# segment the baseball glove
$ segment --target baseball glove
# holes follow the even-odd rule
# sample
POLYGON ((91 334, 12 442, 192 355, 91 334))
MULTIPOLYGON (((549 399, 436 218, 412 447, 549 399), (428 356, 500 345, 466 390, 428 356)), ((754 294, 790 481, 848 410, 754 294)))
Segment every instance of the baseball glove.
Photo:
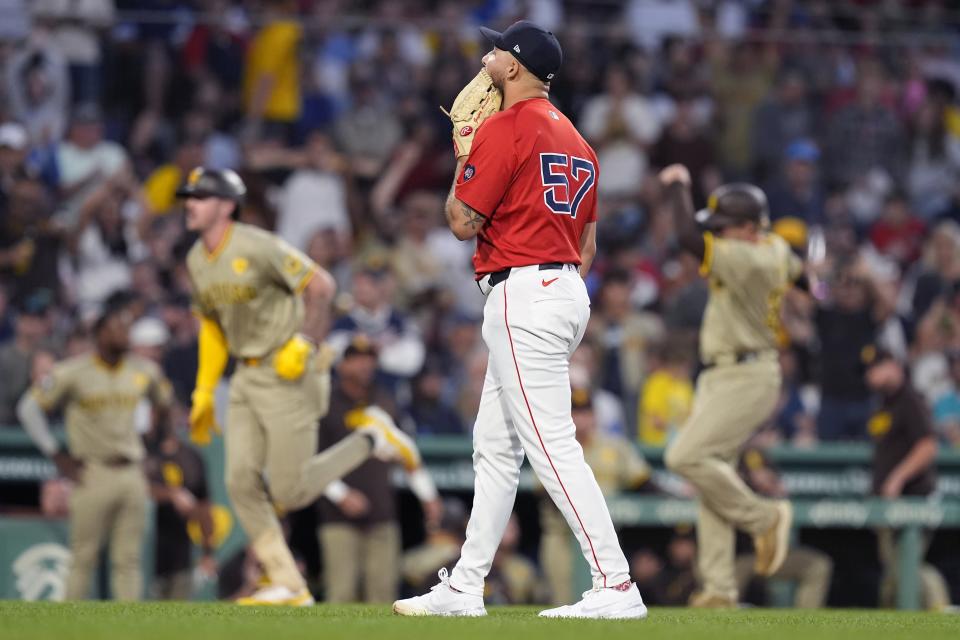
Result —
POLYGON ((469 155, 476 131, 484 120, 500 110, 502 99, 502 94, 494 85, 486 70, 482 69, 473 80, 464 87, 458 95, 449 112, 440 107, 453 123, 453 140, 457 159, 469 155))

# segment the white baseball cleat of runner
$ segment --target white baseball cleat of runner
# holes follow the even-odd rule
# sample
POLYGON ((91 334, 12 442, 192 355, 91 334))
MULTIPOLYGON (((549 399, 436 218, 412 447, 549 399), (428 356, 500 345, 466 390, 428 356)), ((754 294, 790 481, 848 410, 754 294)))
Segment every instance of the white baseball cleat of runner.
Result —
POLYGON ((446 568, 441 568, 438 573, 440 582, 432 588, 430 592, 424 595, 395 601, 393 605, 393 612, 398 615, 411 616, 453 616, 478 617, 487 615, 482 597, 460 592, 450 586, 448 574, 446 568))
POLYGON ((235 603, 244 606, 286 606, 301 607, 312 606, 316 603, 310 592, 305 588, 295 592, 286 586, 278 585, 267 585, 248 596, 237 599, 235 603))
POLYGON ((538 613, 540 617, 557 618, 614 619, 642 619, 647 617, 647 609, 644 603, 635 583, 631 582, 614 587, 604 588, 595 584, 594 588, 584 593, 582 599, 576 603, 542 611, 538 613))

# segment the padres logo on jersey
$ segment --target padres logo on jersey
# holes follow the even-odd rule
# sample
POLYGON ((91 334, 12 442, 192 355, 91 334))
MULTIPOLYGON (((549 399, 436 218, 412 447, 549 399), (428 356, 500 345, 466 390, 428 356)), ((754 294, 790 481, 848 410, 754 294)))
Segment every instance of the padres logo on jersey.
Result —
POLYGON ((233 272, 237 275, 243 275, 247 270, 249 266, 249 261, 245 258, 241 257, 237 257, 232 260, 231 265, 233 272))

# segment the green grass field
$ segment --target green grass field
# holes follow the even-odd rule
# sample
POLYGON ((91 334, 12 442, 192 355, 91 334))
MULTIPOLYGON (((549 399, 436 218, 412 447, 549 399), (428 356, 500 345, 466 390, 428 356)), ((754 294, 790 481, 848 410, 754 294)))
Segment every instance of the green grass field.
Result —
POLYGON ((14 640, 209 640, 366 639, 457 640, 522 638, 526 640, 603 639, 655 640, 663 638, 720 640, 724 638, 778 640, 864 639, 879 640, 894 638, 929 640, 960 638, 960 615, 872 611, 830 611, 810 612, 756 609, 725 612, 707 612, 682 609, 652 609, 648 620, 629 622, 573 621, 540 620, 536 616, 537 609, 525 607, 491 608, 487 619, 401 618, 392 616, 388 607, 322 605, 306 609, 242 608, 226 604, 175 604, 155 603, 133 604, 97 603, 59 604, 0 602, 0 638, 14 640))

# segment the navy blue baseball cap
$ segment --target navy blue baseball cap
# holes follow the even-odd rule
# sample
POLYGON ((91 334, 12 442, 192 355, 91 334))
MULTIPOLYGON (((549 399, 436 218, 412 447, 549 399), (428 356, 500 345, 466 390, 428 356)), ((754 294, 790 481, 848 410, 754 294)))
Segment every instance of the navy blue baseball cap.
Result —
POLYGON ((497 48, 509 52, 525 67, 541 80, 549 83, 559 70, 563 59, 561 46, 553 33, 542 28, 529 21, 521 20, 513 24, 501 33, 485 27, 480 27, 481 34, 497 48))

